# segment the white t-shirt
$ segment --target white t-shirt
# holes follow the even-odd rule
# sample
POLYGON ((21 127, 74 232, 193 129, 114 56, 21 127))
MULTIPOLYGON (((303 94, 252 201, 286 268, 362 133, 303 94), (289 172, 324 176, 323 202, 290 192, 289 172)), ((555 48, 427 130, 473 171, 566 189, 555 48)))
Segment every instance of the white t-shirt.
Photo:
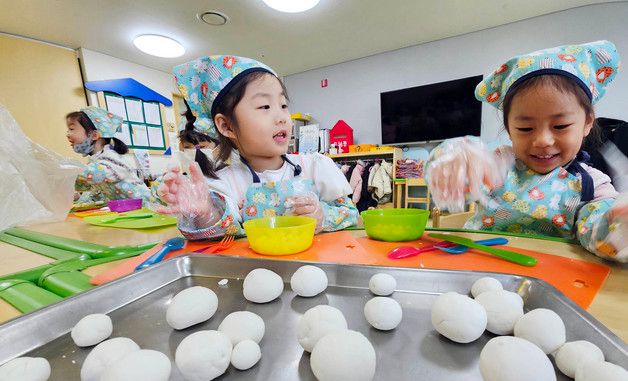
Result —
MULTIPOLYGON (((351 194, 352 190, 344 175, 330 158, 317 153, 311 154, 288 154, 287 158, 296 165, 301 166, 302 171, 298 178, 313 180, 314 187, 321 201, 332 202, 337 199, 351 194)), ((248 167, 239 160, 217 172, 218 179, 208 179, 209 189, 224 196, 229 207, 235 211, 239 211, 245 201, 247 189, 253 184, 253 177, 248 167)), ((285 161, 283 166, 276 170, 268 170, 261 172, 256 172, 259 177, 261 183, 272 181, 276 182, 294 179, 294 167, 285 161)))

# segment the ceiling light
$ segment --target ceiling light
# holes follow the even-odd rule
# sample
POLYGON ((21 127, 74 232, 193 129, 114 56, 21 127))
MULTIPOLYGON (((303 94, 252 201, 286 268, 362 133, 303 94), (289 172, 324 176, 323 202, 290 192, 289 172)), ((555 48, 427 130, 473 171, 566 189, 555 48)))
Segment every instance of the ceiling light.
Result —
POLYGON ((134 39, 133 43, 138 49, 147 54, 159 57, 170 58, 182 56, 185 52, 185 48, 178 42, 168 37, 157 35, 140 35, 134 39))
POLYGON ((314 7, 318 4, 320 0, 263 0, 268 6, 274 9, 282 12, 293 13, 303 12, 308 10, 314 7))

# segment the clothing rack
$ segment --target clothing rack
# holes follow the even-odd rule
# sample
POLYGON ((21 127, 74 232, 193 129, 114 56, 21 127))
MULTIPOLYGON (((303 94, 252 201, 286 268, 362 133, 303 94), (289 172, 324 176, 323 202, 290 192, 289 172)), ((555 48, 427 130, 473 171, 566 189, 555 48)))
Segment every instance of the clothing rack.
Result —
MULTIPOLYGON (((392 175, 393 181, 396 176, 396 168, 395 164, 397 160, 401 160, 403 157, 403 151, 399 148, 394 148, 390 150, 382 150, 346 153, 340 154, 328 154, 326 155, 339 164, 352 164, 360 160, 367 162, 373 162, 377 160, 385 160, 388 162, 392 163, 392 175)), ((390 206, 394 205, 395 192, 393 192, 390 206)))

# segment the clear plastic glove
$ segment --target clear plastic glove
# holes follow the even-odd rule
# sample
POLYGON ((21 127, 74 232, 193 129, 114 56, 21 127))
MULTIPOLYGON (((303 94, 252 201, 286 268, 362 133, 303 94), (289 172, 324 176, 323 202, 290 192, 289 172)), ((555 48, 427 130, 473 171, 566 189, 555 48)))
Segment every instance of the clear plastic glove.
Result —
POLYGON ((168 206, 157 208, 156 212, 167 214, 173 214, 179 216, 179 224, 182 229, 190 231, 209 227, 215 224, 220 218, 224 212, 224 206, 215 205, 210 196, 209 188, 198 164, 195 162, 189 166, 189 176, 184 176, 178 167, 171 168, 168 173, 164 176, 162 185, 158 188, 157 192, 159 196, 168 206))
POLYGON ((620 193, 615 202, 608 215, 609 221, 613 226, 607 237, 607 242, 613 246, 617 252, 614 259, 621 262, 628 262, 628 193, 620 193))
POLYGON ((323 211, 318 198, 316 194, 312 192, 306 192, 306 195, 287 198, 285 203, 286 211, 286 215, 291 215, 312 217, 317 220, 315 232, 316 233, 322 232, 324 217, 323 211))
POLYGON ((514 155, 505 152, 501 153, 489 150, 480 141, 464 138, 444 143, 438 150, 433 159, 429 161, 426 171, 429 189, 435 204, 438 208, 455 212, 462 212, 467 201, 478 201, 485 204, 489 201, 486 190, 492 190, 502 186, 507 173, 514 163, 514 155))

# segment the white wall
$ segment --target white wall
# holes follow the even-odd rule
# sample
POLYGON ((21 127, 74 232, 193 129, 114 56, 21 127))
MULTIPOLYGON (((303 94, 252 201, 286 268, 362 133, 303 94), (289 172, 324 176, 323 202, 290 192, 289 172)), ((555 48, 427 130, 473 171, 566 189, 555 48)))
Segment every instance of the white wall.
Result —
MULTIPOLYGON (((628 2, 588 6, 539 17, 465 35, 375 55, 352 61, 284 77, 291 101, 291 112, 309 112, 324 128, 330 128, 339 119, 343 119, 354 128, 354 137, 358 143, 381 143, 380 100, 381 92, 489 73, 512 56, 536 50, 560 45, 606 39, 616 43, 619 53, 628 58, 628 2), (321 79, 328 79, 328 88, 320 88, 321 79)), ((604 98, 597 105, 597 115, 628 120, 628 70, 624 69, 618 75, 604 98)), ((482 139, 487 142, 507 139, 501 119, 494 107, 483 104, 482 139)))
MULTIPOLYGON (((84 81, 90 81, 107 80, 123 78, 132 78, 136 80, 169 99, 172 100, 172 93, 178 93, 172 74, 160 71, 87 49, 81 48, 78 53, 81 60, 84 81)), ((151 155, 151 172, 156 174, 163 173, 168 167, 172 160, 172 156, 155 155, 151 155)), ((166 121, 164 122, 175 124, 174 112, 172 107, 166 107, 165 113, 166 121)), ((90 104, 97 105, 98 103, 95 94, 90 92, 90 104)), ((178 142, 169 142, 175 146, 178 142)))

